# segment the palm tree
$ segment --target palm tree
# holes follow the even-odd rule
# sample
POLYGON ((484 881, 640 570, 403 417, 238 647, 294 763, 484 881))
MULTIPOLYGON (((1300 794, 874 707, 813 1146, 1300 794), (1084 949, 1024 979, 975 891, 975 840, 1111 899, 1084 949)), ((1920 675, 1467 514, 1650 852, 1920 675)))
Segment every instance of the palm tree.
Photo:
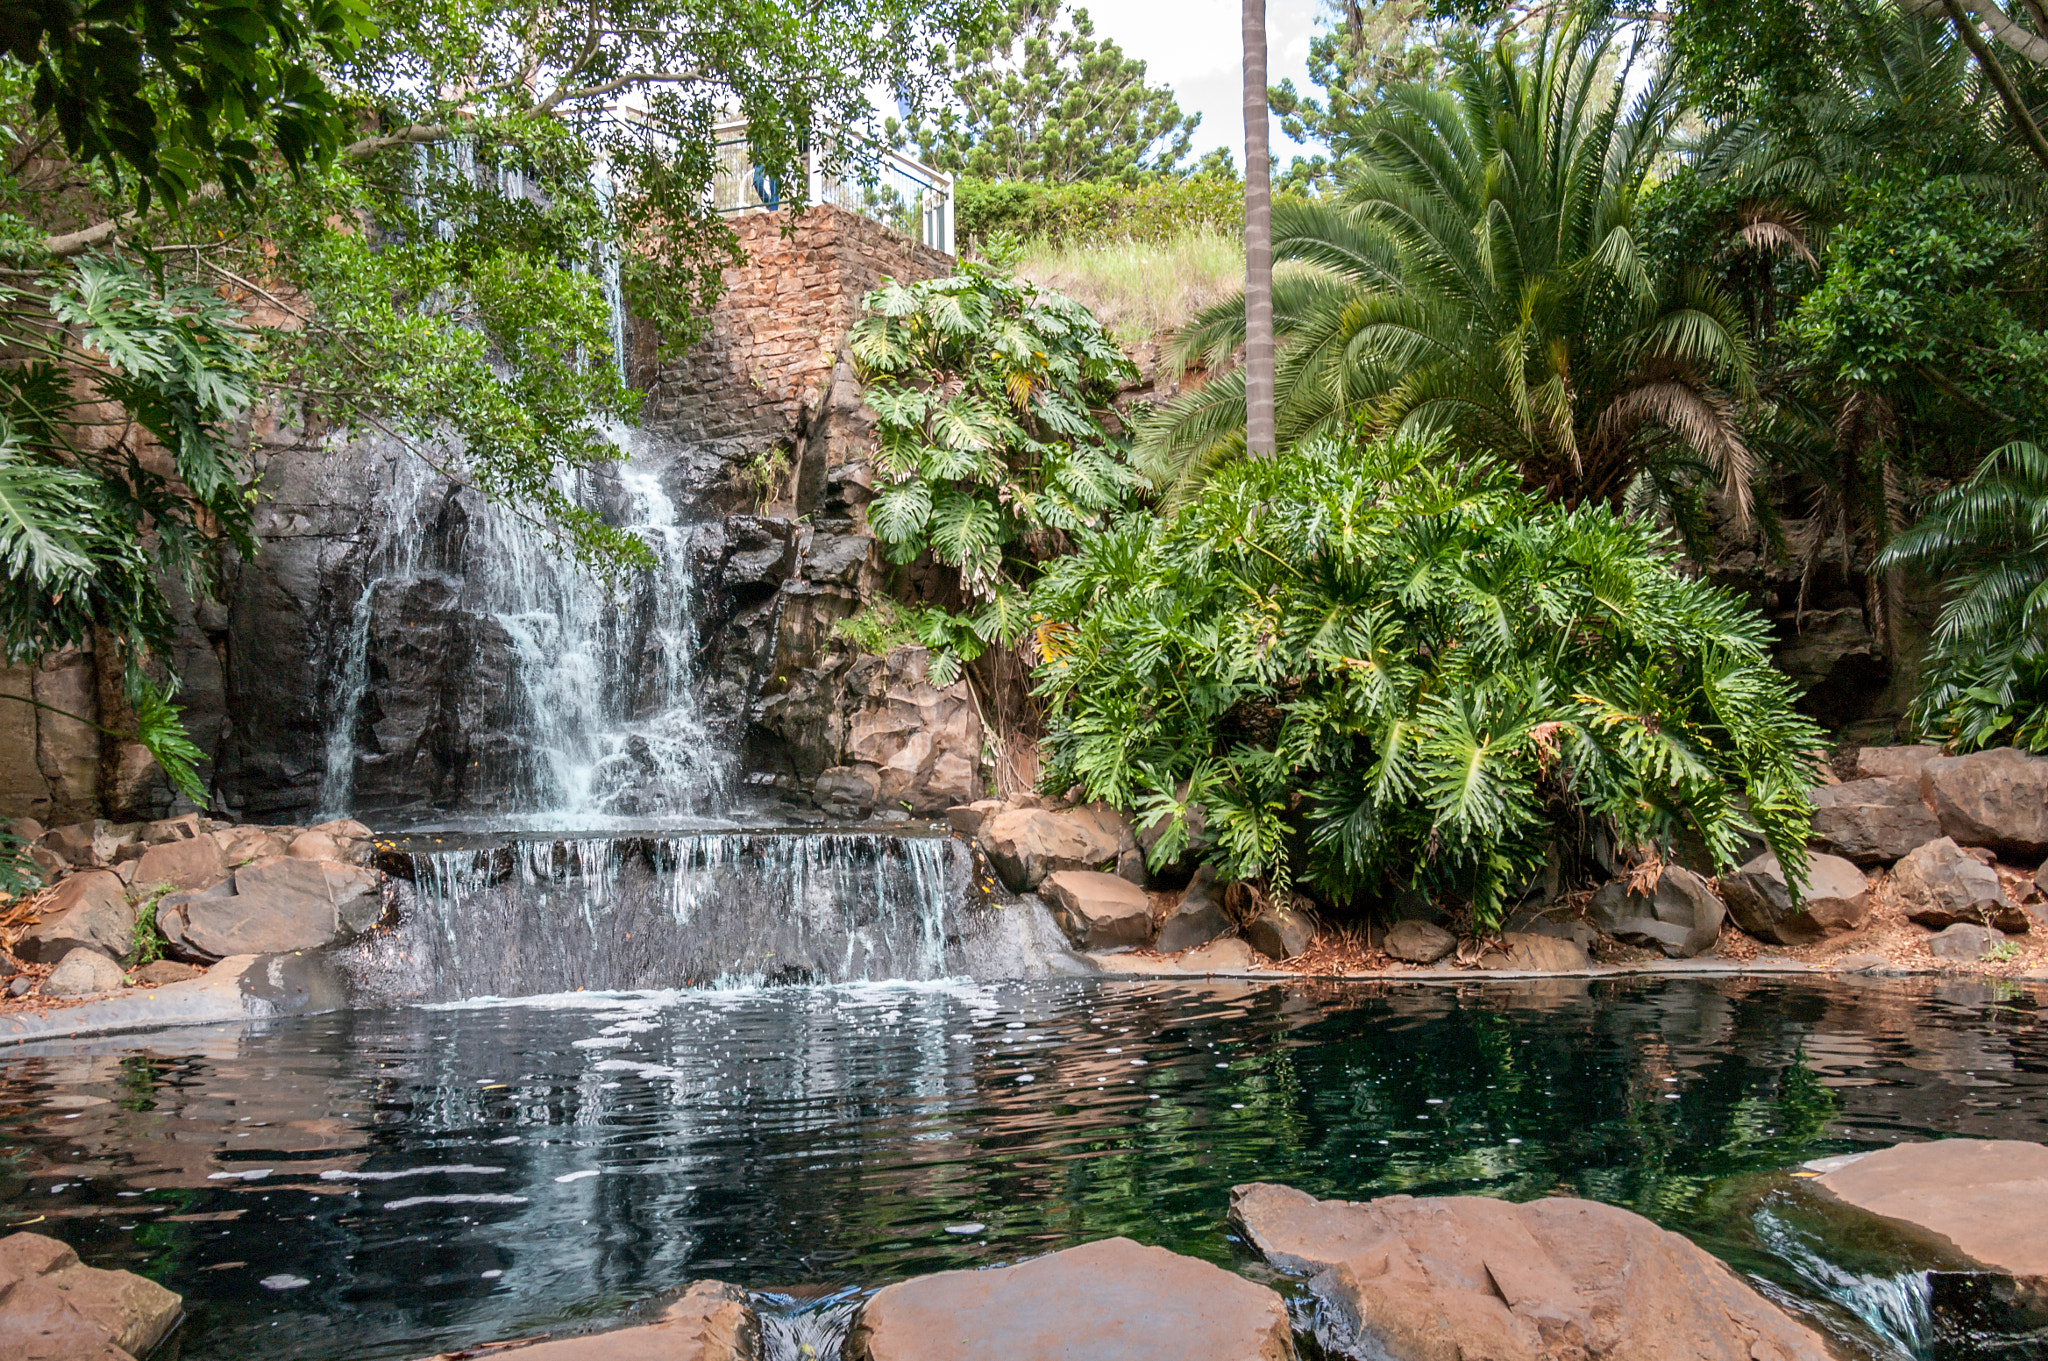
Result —
POLYGON ((1879 556, 1875 569, 1912 568, 1949 584, 1952 593, 1933 631, 1923 689, 1912 711, 1916 723, 1966 750, 2006 742, 2048 752, 2048 447, 2017 440, 1993 451, 1969 478, 1932 498, 1921 521, 1892 541, 1879 556))
MULTIPOLYGON (((1725 292, 1698 270, 1654 278, 1635 235, 1635 204, 1678 112, 1669 73, 1660 73, 1632 100, 1605 63, 1614 48, 1610 33, 1547 25, 1531 48, 1468 46, 1455 56, 1450 88, 1398 87, 1360 117, 1355 132, 1360 170, 1334 203, 1280 203, 1274 210, 1276 332, 1284 342, 1276 376, 1278 438, 1283 445, 1356 424, 1384 433, 1446 432, 1518 463, 1527 481, 1567 501, 1620 501, 1632 486, 1673 496, 1705 474, 1719 481, 1746 517, 1752 461, 1737 418, 1753 387, 1753 362, 1741 317, 1725 292)), ((1154 481, 1188 490, 1244 446, 1244 380, 1240 369, 1163 408, 1141 432, 1140 457, 1154 481)), ((1246 335, 1244 302, 1232 299, 1203 312, 1176 340, 1175 357, 1221 369, 1246 335)))
POLYGON ((1243 107, 1246 143, 1246 212, 1245 367, 1247 399, 1247 444, 1255 455, 1268 456, 1275 452, 1274 411, 1274 342, 1272 302, 1272 238, 1268 99, 1266 77, 1267 53, 1264 0, 1243 0, 1243 107))

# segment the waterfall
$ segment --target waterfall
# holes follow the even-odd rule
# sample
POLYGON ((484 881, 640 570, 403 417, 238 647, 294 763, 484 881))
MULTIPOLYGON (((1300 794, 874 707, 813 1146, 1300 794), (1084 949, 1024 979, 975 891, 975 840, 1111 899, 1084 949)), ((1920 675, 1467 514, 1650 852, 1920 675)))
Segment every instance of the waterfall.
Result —
POLYGON ((966 973, 972 943, 1008 911, 970 903, 970 853, 953 838, 862 833, 723 833, 698 835, 516 841, 487 848, 417 852, 399 870, 398 925, 357 947, 348 957, 362 987, 386 1001, 425 1001, 592 990, 934 979, 966 973))
POLYGON ((1824 1298, 1831 1299, 1862 1322, 1902 1361, 1928 1355, 1935 1334, 1932 1271, 1859 1271, 1832 1261, 1824 1252, 1820 1235, 1798 1227, 1767 1207, 1760 1207, 1752 1218, 1758 1242, 1824 1298))

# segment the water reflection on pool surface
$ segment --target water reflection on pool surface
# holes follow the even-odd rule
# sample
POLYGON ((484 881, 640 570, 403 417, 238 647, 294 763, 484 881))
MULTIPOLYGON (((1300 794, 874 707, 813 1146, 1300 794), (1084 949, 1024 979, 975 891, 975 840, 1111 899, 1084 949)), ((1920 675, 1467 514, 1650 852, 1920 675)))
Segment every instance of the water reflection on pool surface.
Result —
POLYGON ((65 1238, 92 1264, 141 1271, 186 1297, 183 1357, 405 1357, 611 1319, 708 1275, 782 1299, 770 1331, 809 1330, 826 1343, 852 1292, 937 1268, 992 1264, 1117 1233, 1245 1269, 1224 1219, 1232 1183, 1276 1179, 1322 1196, 1572 1193, 1627 1206, 1693 1238, 1865 1357, 1962 1355, 1914 1332, 1914 1287, 1867 1245, 1836 1251, 1802 1217, 1790 1172, 1802 1159, 1949 1134, 2048 1141, 2048 1040, 2038 991, 2004 984, 1665 979, 1442 987, 971 982, 554 997, 374 1011, 0 1050, 0 1206, 7 1224, 65 1238))

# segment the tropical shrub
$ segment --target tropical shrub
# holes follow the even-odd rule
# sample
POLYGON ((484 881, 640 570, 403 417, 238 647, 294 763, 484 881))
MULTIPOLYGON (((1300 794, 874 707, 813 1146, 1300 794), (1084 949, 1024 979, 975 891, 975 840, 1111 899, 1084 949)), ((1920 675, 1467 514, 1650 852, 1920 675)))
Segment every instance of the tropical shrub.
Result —
POLYGON ((1791 685, 1768 663, 1766 622, 1728 593, 1679 571, 1672 544, 1654 528, 1599 504, 1568 508, 1523 490, 1513 470, 1430 441, 1344 444, 1324 439, 1270 461, 1243 460, 1220 473, 1171 520, 1135 514, 1081 538, 1077 554, 1046 569, 1032 600, 1045 617, 1037 682, 1049 710, 1048 782, 1171 820, 1154 861, 1181 853, 1189 809, 1201 806, 1219 874, 1281 886, 1297 878, 1334 904, 1358 904, 1411 887, 1469 904, 1480 924, 1496 924, 1543 865, 1553 843, 1584 849, 1596 827, 1645 862, 1689 833, 1725 868, 1759 835, 1801 877, 1819 730, 1794 711, 1791 685))
POLYGON ((867 521, 894 563, 908 564, 925 555, 957 574, 957 601, 912 613, 933 652, 930 675, 942 687, 988 644, 1018 639, 1027 621, 1026 587, 1042 561, 1063 549, 1066 536, 1098 526, 1137 486, 1108 403, 1135 373, 1129 361, 1086 309, 1062 296, 972 263, 952 277, 906 285, 887 283, 864 300, 871 313, 853 327, 849 345, 876 420, 876 486, 867 521))
MULTIPOLYGON (((1450 77, 1442 86, 1401 85, 1349 119, 1340 145, 1346 177, 1334 199, 1275 204, 1273 259, 1290 267, 1275 275, 1276 417, 1281 445, 1365 423, 1374 430, 1414 436, 1446 431, 1515 462, 1529 482, 1567 500, 1645 498, 1682 506, 1715 482, 1746 510, 1754 465, 1739 420, 1755 376, 1743 320, 1724 291, 1696 268, 1655 272, 1637 238, 1637 205, 1681 112, 1668 77, 1656 75, 1634 96, 1612 68, 1613 35, 1569 25, 1545 29, 1532 48, 1505 37, 1489 49, 1454 43, 1450 77)), ((1190 486, 1243 449, 1244 393, 1241 369, 1174 401, 1141 431, 1140 462, 1156 480, 1190 486)), ((1209 308, 1176 341, 1177 358, 1223 368, 1245 337, 1242 297, 1209 308)))
POLYGON ((1921 520, 1887 546, 1875 564, 1877 571, 1904 566, 1949 583, 1952 593, 1935 627, 1912 717, 1918 726, 1964 751, 2008 743, 2048 753, 2048 447, 2021 440, 1994 450, 1970 478, 1934 497, 1921 520))

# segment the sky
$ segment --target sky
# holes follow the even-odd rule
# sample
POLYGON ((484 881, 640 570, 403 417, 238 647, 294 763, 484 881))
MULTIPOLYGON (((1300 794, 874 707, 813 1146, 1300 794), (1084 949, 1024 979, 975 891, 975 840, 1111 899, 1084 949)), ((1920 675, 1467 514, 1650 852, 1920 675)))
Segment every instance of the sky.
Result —
MULTIPOLYGON (((1194 139, 1190 161, 1214 147, 1230 147, 1235 164, 1243 164, 1242 75, 1242 8, 1240 0, 1078 0, 1091 17, 1098 35, 1114 40, 1130 56, 1146 61, 1148 82, 1172 87, 1183 111, 1203 115, 1194 139)), ((1269 85, 1291 77, 1299 91, 1312 92, 1306 69, 1309 42, 1320 7, 1317 0, 1267 0, 1268 62, 1269 85)), ((1286 139, 1274 118, 1271 135, 1276 170, 1308 149, 1286 139)))

